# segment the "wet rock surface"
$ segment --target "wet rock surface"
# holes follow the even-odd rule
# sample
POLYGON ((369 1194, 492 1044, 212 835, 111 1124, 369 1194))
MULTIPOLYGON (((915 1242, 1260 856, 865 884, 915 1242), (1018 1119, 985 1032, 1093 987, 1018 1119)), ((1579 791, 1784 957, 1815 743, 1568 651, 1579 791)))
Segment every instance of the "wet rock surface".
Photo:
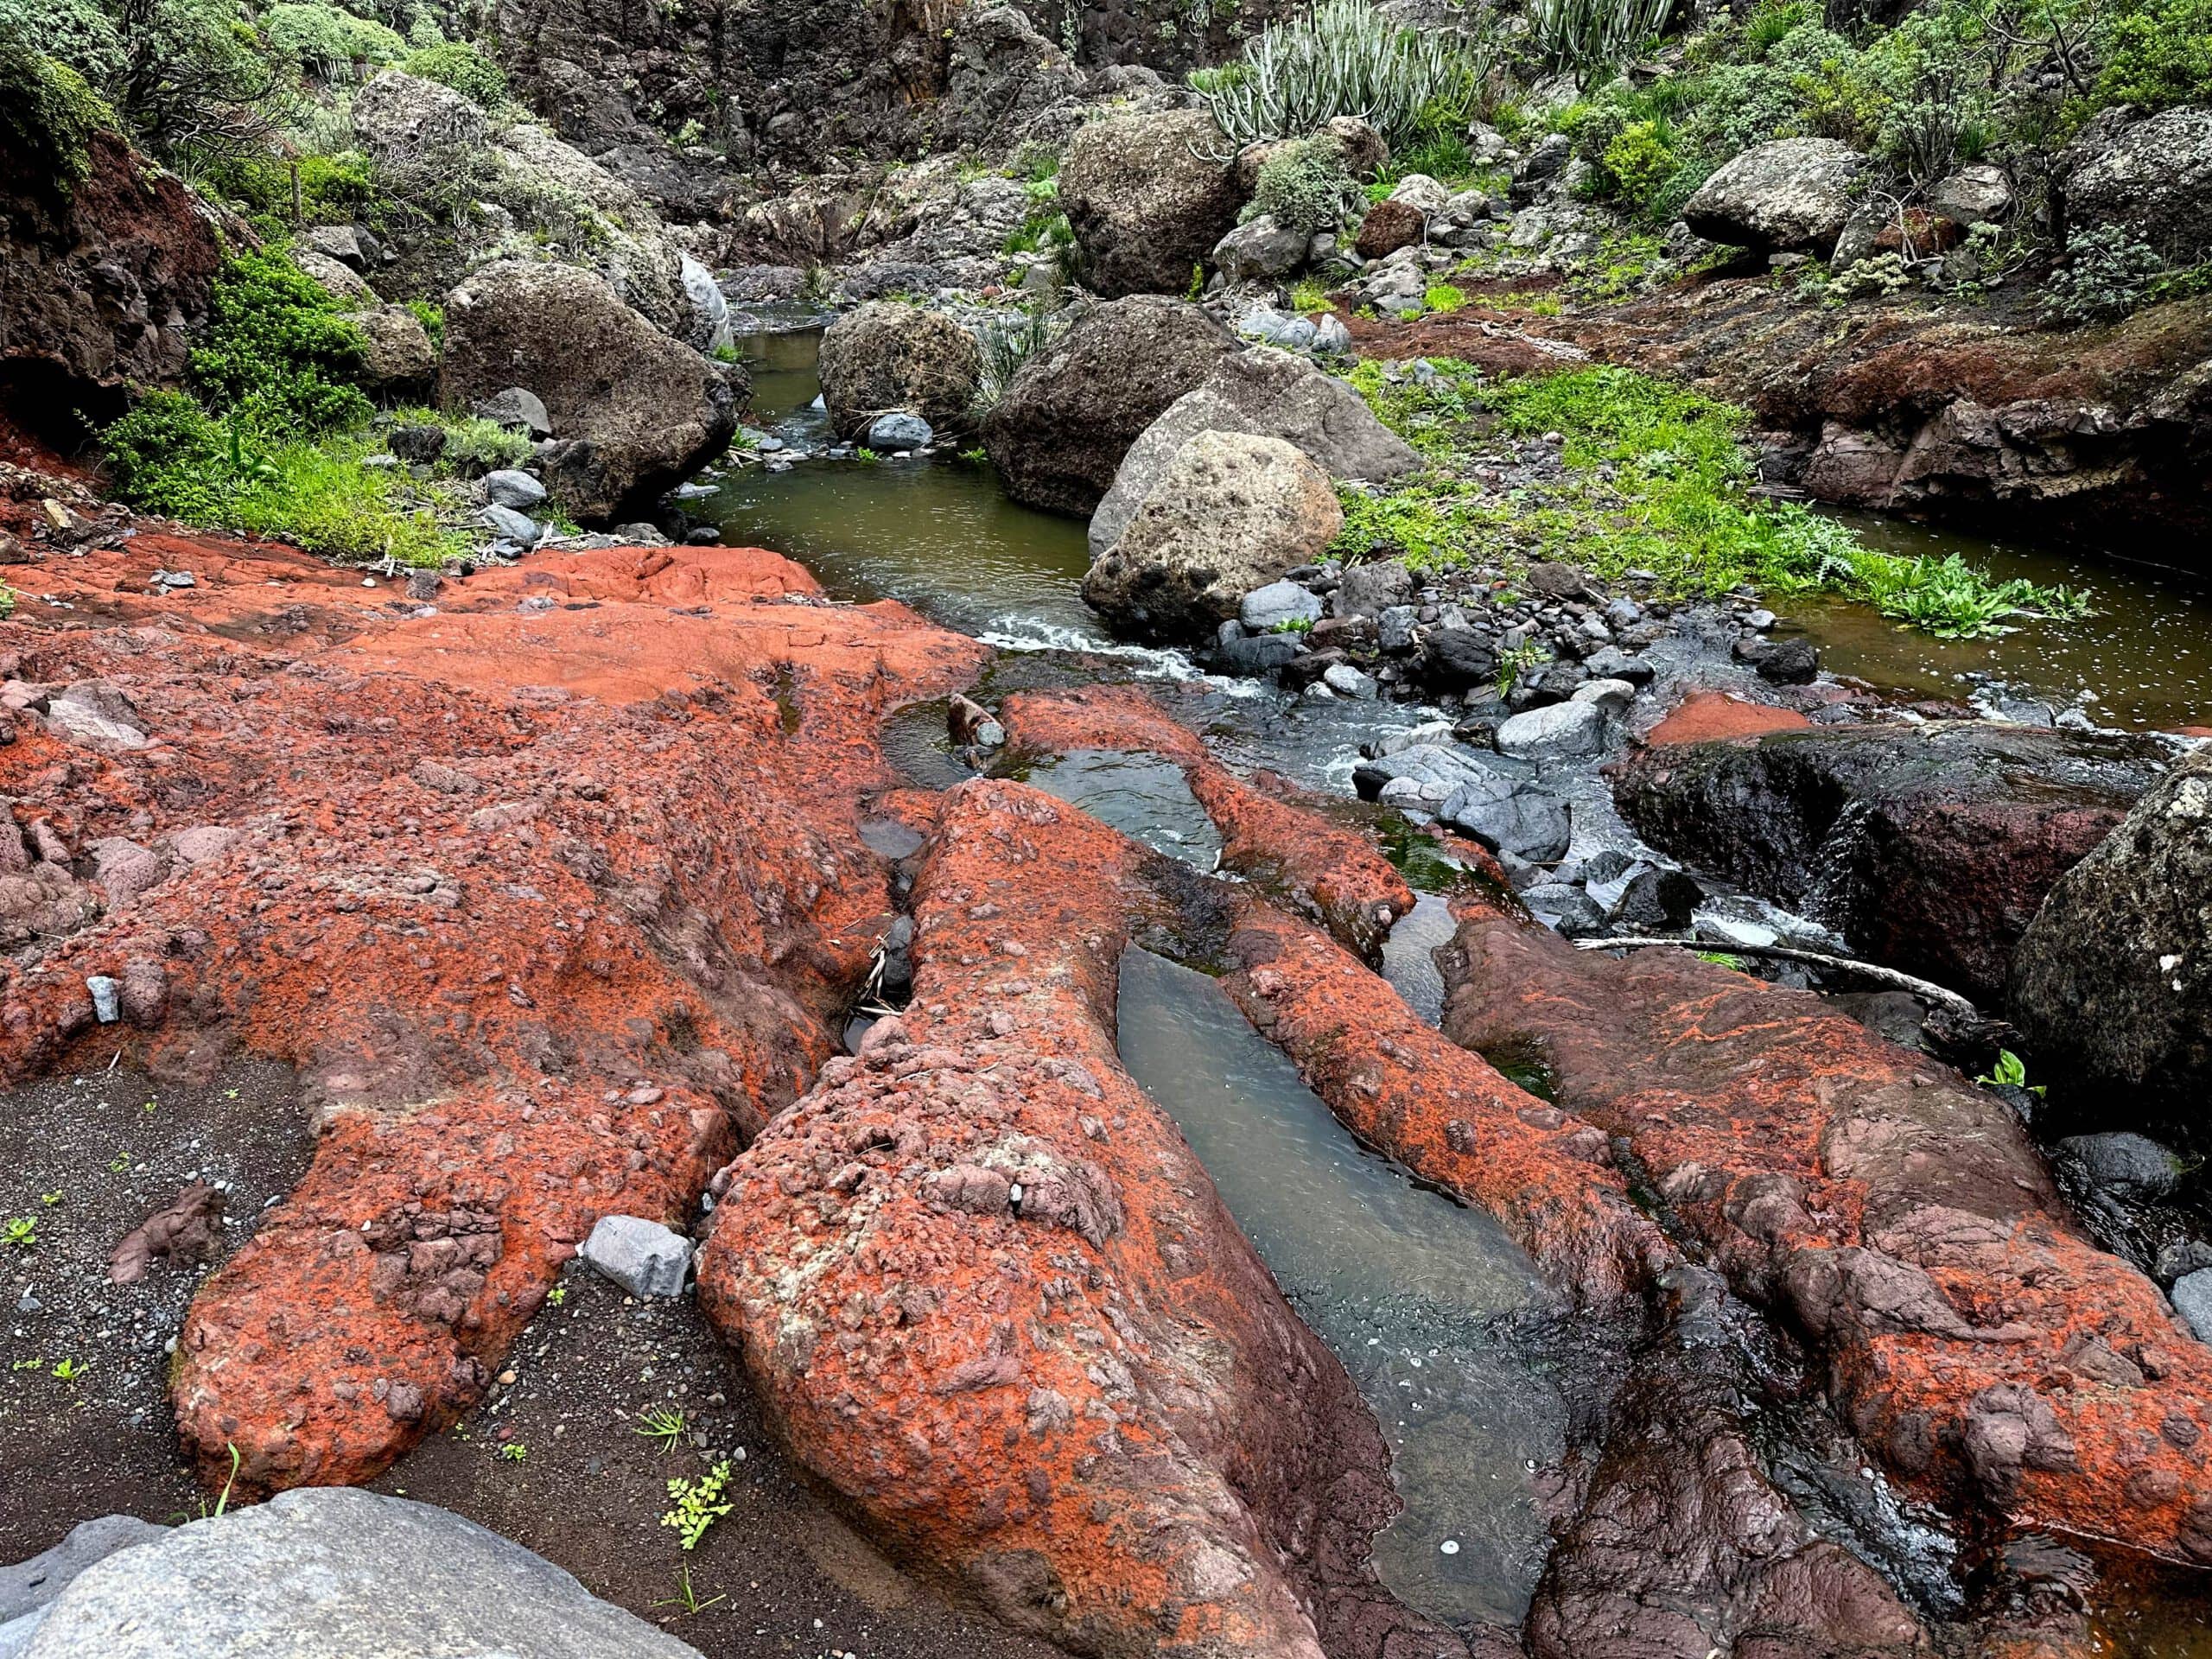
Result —
POLYGON ((2212 751, 2199 749, 2153 785, 2113 831, 2055 884, 2023 937, 2012 962, 2009 1005, 2043 1061, 2101 1088, 2124 1085, 2128 1117, 2187 1116, 2212 1085, 2212 1007, 2207 1006, 2212 944, 2212 751))
POLYGON ((1779 733, 1744 741, 1655 745, 1630 760, 1615 779, 1622 813, 1651 843, 1696 867, 1726 875, 1834 926, 1867 957, 1952 986, 1993 1010, 1999 1005, 2013 950, 2053 885, 2107 836, 2158 776, 2169 752, 2155 739, 2025 729, 1982 723, 1935 722, 1928 725, 1779 733))

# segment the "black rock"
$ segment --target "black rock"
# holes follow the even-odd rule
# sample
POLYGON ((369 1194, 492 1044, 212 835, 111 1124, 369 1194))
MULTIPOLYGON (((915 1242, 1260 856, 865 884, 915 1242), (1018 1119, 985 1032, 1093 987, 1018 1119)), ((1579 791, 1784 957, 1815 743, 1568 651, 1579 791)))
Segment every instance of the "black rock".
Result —
POLYGON ((1732 651, 1737 659, 1753 668, 1762 678, 1777 684, 1808 684, 1816 677, 1819 668, 1818 652, 1809 641, 1799 636, 1774 640, 1754 635, 1739 639, 1732 651))
POLYGON ((1266 677, 1303 653, 1304 645, 1296 634, 1268 634, 1241 638, 1221 644, 1215 653, 1216 663, 1226 672, 1253 677, 1266 677))
POLYGON ((1439 689, 1459 691, 1495 685, 1500 663, 1491 638, 1471 628, 1443 629, 1429 635, 1421 664, 1421 677, 1427 684, 1439 689))
POLYGON ((1706 896, 1698 883, 1681 870, 1656 868, 1644 870, 1630 882, 1613 916, 1617 922, 1649 930, 1680 931, 1689 926, 1695 909, 1706 896))
POLYGON ((1287 689, 1298 691, 1321 679, 1330 668, 1349 661, 1347 654, 1339 649, 1300 652, 1280 664, 1276 671, 1278 681, 1287 689))
POLYGON ((390 435, 388 446, 391 453, 400 460, 416 464, 434 463, 443 453, 448 444, 448 434, 444 428, 437 424, 423 423, 397 426, 390 435))

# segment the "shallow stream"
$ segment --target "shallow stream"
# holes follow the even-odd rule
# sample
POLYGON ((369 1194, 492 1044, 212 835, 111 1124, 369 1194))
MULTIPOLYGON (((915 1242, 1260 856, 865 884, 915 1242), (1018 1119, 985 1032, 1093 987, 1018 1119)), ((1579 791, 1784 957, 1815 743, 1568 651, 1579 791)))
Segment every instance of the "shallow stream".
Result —
MULTIPOLYGON (((1292 1305, 1341 1358, 1389 1438, 1405 1513, 1375 1541, 1383 1581, 1408 1604, 1454 1626, 1515 1624, 1525 1611, 1548 1543, 1534 1483, 1564 1454, 1571 1420, 1621 1363, 1622 1351, 1561 1319, 1520 1253, 1490 1217, 1427 1187, 1350 1135, 1210 978, 1135 949, 1122 963, 1119 1044, 1129 1072, 1179 1124, 1292 1305)), ((943 456, 730 465, 690 506, 734 544, 766 545, 800 558, 838 598, 893 598, 1019 656, 995 671, 998 688, 1135 673, 1162 680, 1232 766, 1270 767, 1308 785, 1345 789, 1358 743, 1425 718, 1414 706, 1295 702, 1256 683, 1205 679, 1183 655, 1116 642, 1079 598, 1088 555, 1084 524, 1012 505, 984 461, 943 456)), ((1866 519, 1859 526, 1873 544, 1915 553, 1958 552, 1998 573, 2087 588, 2098 614, 1977 644, 1942 643, 1897 628, 1866 609, 1815 597, 1787 606, 1836 671, 1926 696, 2038 698, 2058 708, 2080 702, 2101 725, 2158 728, 2212 721, 2212 599, 2150 574, 1866 519)), ((1084 751, 1032 769, 1027 779, 1150 845, 1211 871, 1221 842, 1175 767, 1150 758, 1084 751)), ((819 320, 795 330, 785 319, 747 338, 761 427, 794 451, 832 448, 813 368, 819 320)), ((1388 939, 1383 969, 1415 1011, 1436 1020, 1444 988, 1432 953, 1452 932, 1445 900, 1427 894, 1388 939)), ((2149 1657, 2202 1653, 2197 1613, 2159 1596, 2121 1615, 2112 1650, 2149 1657)), ((945 744, 942 708, 913 710, 893 721, 894 758, 921 783, 947 783, 965 773, 945 744)))

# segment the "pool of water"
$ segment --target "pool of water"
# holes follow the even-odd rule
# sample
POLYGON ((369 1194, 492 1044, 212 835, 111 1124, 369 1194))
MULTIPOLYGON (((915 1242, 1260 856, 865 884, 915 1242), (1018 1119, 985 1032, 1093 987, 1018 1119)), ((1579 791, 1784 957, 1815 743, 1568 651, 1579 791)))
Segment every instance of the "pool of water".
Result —
POLYGON ((2063 705, 2091 694, 2082 707, 2099 725, 2136 730, 2212 723, 2212 592, 2175 572, 1978 538, 1863 514, 1840 514, 1872 547, 1899 554, 1940 556, 1954 552, 2001 579, 2023 578, 2044 586, 2063 585, 2088 594, 2096 614, 2075 622, 2028 621, 2009 634, 1979 641, 1944 641, 1891 622, 1865 607, 1814 594, 1774 603, 1805 626, 1831 671, 1928 696, 1961 697, 1990 680, 2005 682, 2019 692, 2063 705))
POLYGON ((1396 1164, 1359 1146, 1211 978, 1135 949, 1121 964, 1119 1050, 1132 1077, 1176 1121, 1294 1308, 1340 1357, 1385 1431, 1405 1512, 1375 1541, 1383 1582, 1410 1605, 1453 1625, 1515 1624, 1524 1613, 1548 1542, 1531 1483, 1564 1454, 1572 1395, 1589 1389, 1592 1367, 1559 1354, 1550 1302, 1522 1255, 1489 1216, 1419 1185, 1396 1164))
POLYGON ((1208 873, 1217 868, 1223 847, 1219 832, 1191 791, 1181 768, 1148 754, 1074 750, 1026 771, 1023 780, 1077 807, 1109 827, 1208 873))

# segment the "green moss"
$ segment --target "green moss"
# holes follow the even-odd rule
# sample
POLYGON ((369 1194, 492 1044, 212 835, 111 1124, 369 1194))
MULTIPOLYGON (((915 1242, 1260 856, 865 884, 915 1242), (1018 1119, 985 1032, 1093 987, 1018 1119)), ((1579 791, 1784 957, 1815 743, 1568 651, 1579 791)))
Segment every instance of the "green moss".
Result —
POLYGON ((1747 584, 1782 593, 1821 588, 1866 601, 1891 618, 1942 637, 1973 638, 2002 631, 2020 617, 2079 615, 2082 601, 2064 589, 1993 581, 1960 561, 1904 558, 1866 550, 1847 527, 1795 505, 1757 498, 1745 435, 1750 418, 1741 409, 1620 368, 1599 367, 1485 384, 1468 365, 1442 361, 1432 379, 1389 379, 1377 364, 1360 364, 1350 378, 1382 419, 1433 461, 1428 471, 1384 493, 1342 492, 1347 521, 1337 549, 1351 558, 1400 550, 1419 565, 1541 558, 1571 560, 1614 581, 1637 569, 1656 573, 1662 590, 1680 596, 1714 596, 1747 584), (1481 443, 1491 435, 1525 440, 1558 433, 1565 477, 1535 492, 1484 493, 1465 474, 1481 443))
POLYGON ((73 68, 41 54, 17 36, 0 33, 0 146, 18 155, 36 182, 55 200, 66 202, 91 172, 90 144, 95 134, 115 127, 114 113, 73 68))

